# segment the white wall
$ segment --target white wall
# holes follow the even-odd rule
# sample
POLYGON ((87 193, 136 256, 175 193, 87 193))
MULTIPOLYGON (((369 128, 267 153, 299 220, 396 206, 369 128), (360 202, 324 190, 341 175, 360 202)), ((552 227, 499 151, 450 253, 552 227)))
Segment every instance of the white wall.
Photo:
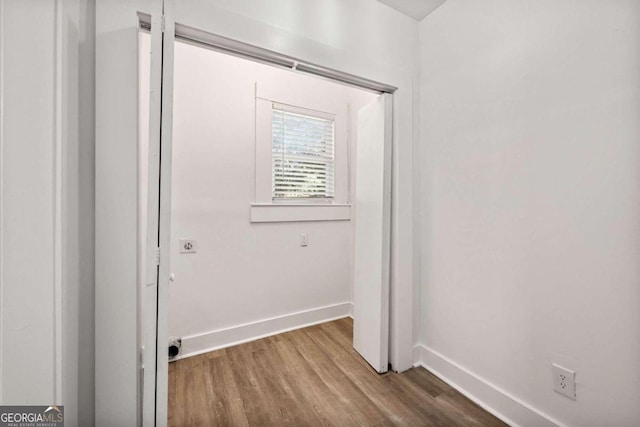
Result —
POLYGON ((21 1, 3 0, 0 4, 0 225, 0 404, 64 404, 66 425, 91 425, 93 421, 93 170, 93 39, 93 0, 21 1))
POLYGON ((56 121, 57 75, 55 2, 36 2, 28 9, 19 1, 3 1, 1 6, 1 69, 2 75, 0 92, 2 99, 0 189, 0 280, 1 316, 0 391, 2 404, 34 404, 42 402, 61 403, 60 369, 61 355, 60 294, 61 290, 59 236, 61 199, 57 196, 61 169, 57 158, 60 142, 57 133, 59 122, 56 121), (35 15, 41 25, 31 31, 23 31, 23 27, 33 20, 35 15), (33 54, 28 57, 23 52, 28 48, 33 54))
POLYGON ((640 3, 634 0, 593 1, 476 1, 450 0, 420 23, 421 58, 422 278, 421 360, 520 425, 545 425, 537 411, 569 426, 631 426, 640 424, 640 179, 640 3), (576 371, 577 402, 552 391, 551 364, 555 362, 576 371), (506 394, 535 410, 529 411, 506 394))
MULTIPOLYGON (((234 341, 247 338, 245 328, 238 333, 226 332, 221 339, 215 331, 287 315, 286 327, 295 327, 305 323, 348 314, 350 309, 353 225, 352 221, 250 223, 250 205, 256 201, 256 138, 256 84, 258 95, 276 101, 337 114, 336 155, 347 156, 347 145, 351 144, 350 153, 355 153, 357 111, 377 96, 372 93, 228 55, 180 42, 175 47, 174 109, 171 271, 176 275, 170 289, 169 319, 170 335, 183 337, 184 354, 208 350, 212 346, 227 345, 234 341), (179 238, 197 239, 197 253, 179 254, 179 238), (300 247, 300 233, 308 233, 309 246, 300 247), (348 103, 351 107, 351 118, 346 117, 348 103), (347 126, 347 118, 352 122, 350 133, 347 126)), ((346 168, 337 167, 336 191, 338 195, 347 190, 346 168)), ((253 333, 265 333, 264 324, 253 333)), ((285 206, 270 209, 287 210, 285 206)), ((276 329, 283 327, 279 320, 276 329)))

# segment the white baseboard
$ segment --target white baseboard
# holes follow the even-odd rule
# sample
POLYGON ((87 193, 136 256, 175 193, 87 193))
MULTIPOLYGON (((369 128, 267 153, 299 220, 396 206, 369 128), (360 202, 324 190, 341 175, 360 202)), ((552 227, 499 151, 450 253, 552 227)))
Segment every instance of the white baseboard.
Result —
POLYGON ((414 366, 421 366, 428 370, 474 402, 512 427, 526 427, 530 426, 543 427, 564 427, 564 425, 551 417, 508 393, 497 386, 480 377, 434 350, 418 343, 414 348, 414 366))
POLYGON ((217 330, 210 331, 205 333, 182 337, 182 345, 181 354, 175 360, 181 359, 247 342, 289 331, 350 316, 352 312, 352 302, 345 302, 337 304, 306 310, 217 330))

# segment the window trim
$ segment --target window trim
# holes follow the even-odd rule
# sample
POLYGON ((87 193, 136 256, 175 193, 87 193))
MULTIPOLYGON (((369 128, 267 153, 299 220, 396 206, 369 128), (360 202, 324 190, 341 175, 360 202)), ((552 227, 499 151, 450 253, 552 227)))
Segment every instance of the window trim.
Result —
POLYGON ((264 204, 258 203, 251 204, 250 215, 252 223, 288 222, 327 221, 349 221, 351 218, 351 205, 347 204, 294 204, 280 205, 268 203, 264 204))
POLYGON ((255 108, 255 189, 254 198, 250 206, 250 222, 341 221, 351 221, 350 193, 351 189, 351 147, 349 121, 350 108, 348 103, 321 102, 316 98, 307 100, 305 96, 287 91, 281 93, 281 88, 260 85, 256 83, 255 108), (271 133, 272 107, 273 103, 285 105, 287 109, 300 108, 304 111, 335 117, 334 132, 334 161, 335 187, 333 199, 272 199, 272 142, 271 133))

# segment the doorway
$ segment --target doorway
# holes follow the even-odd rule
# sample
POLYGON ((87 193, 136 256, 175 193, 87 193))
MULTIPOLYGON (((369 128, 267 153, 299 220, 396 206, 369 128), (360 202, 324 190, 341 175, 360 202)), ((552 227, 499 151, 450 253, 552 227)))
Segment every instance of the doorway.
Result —
MULTIPOLYGON (((192 40, 178 40, 173 46, 172 150, 168 162, 171 166, 171 196, 168 307, 157 306, 158 317, 169 316, 168 336, 177 338, 182 345, 176 360, 277 333, 352 315, 356 316, 354 345, 378 373, 388 370, 388 308, 390 164, 390 96, 221 53, 192 40), (330 137, 306 143, 289 138, 324 129, 330 137), (277 143, 276 132, 286 132, 277 143), (357 139, 367 135, 366 145, 357 139), (353 309, 354 297, 361 301, 353 309)), ((140 52, 148 52, 151 37, 141 33, 140 52)), ((156 183, 141 176, 140 184, 153 194, 156 183)), ((151 79, 143 73, 151 68, 141 61, 141 88, 151 79)), ((157 335, 159 357, 167 337, 157 335)), ((158 376, 166 374, 158 363, 158 376)))

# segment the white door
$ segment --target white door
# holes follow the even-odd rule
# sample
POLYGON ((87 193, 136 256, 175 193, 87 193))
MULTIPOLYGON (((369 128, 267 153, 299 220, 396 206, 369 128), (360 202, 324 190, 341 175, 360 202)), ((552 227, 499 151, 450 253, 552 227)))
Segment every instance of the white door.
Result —
POLYGON ((148 183, 147 228, 145 271, 146 282, 142 292, 143 308, 143 340, 144 344, 143 363, 144 368, 143 383, 143 409, 142 417, 144 426, 162 426, 167 424, 168 370, 168 313, 167 302, 170 270, 169 261, 171 186, 172 109, 173 101, 173 66, 174 26, 172 18, 172 0, 155 0, 152 17, 151 30, 150 100, 149 109, 148 183))
POLYGON ((392 111, 392 94, 383 94, 359 111, 357 129, 355 219, 354 288, 353 302, 354 306, 354 330, 353 346, 372 367, 380 373, 388 372, 390 244, 392 111))

